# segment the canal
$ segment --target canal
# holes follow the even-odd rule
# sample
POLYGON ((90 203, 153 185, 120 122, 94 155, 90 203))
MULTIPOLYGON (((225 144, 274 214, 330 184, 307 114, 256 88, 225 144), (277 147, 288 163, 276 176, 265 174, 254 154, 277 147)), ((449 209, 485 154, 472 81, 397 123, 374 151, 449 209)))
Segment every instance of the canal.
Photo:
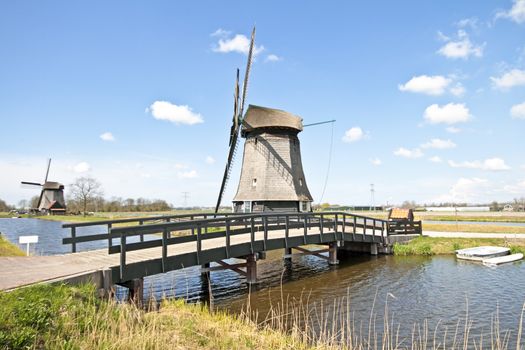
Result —
MULTIPOLYGON (((205 284, 198 268, 190 268, 145 278, 145 295, 159 299, 163 297, 180 297, 192 301, 202 300, 211 289, 215 307, 237 313, 241 312, 249 302, 252 310, 257 310, 260 320, 285 299, 290 305, 295 301, 310 302, 307 307, 317 320, 324 319, 328 324, 337 318, 353 319, 355 327, 367 328, 372 314, 377 330, 382 332, 384 324, 383 316, 387 303, 390 317, 399 328, 400 335, 409 338, 415 324, 428 324, 431 334, 438 324, 440 335, 447 326, 447 334, 453 335, 456 325, 460 322, 459 334, 463 334, 467 309, 472 335, 489 334, 497 316, 501 331, 512 330, 515 337, 521 310, 525 297, 525 264, 521 262, 490 268, 477 263, 456 260, 454 256, 436 256, 432 257, 412 256, 407 257, 355 255, 340 259, 340 265, 331 268, 325 261, 312 256, 294 257, 291 262, 282 259, 282 251, 274 251, 258 264, 258 285, 250 291, 240 276, 230 271, 212 272, 210 288, 205 284), (343 303, 334 308, 334 301, 343 303)), ((41 238, 36 250, 40 255, 67 253, 70 246, 62 246, 61 239, 69 233, 61 228, 61 223, 34 219, 0 219, 0 230, 10 241, 17 243, 19 235, 36 234, 41 238)), ((92 244, 84 249, 101 248, 92 244)))

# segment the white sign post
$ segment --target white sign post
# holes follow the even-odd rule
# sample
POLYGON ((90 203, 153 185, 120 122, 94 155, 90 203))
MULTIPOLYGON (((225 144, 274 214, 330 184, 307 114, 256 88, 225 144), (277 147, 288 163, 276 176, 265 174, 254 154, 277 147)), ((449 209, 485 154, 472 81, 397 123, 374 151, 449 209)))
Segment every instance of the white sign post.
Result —
POLYGON ((38 243, 38 237, 37 235, 33 235, 31 236, 19 236, 19 244, 26 244, 26 255, 29 256, 29 248, 31 243, 35 243, 34 244, 38 243))

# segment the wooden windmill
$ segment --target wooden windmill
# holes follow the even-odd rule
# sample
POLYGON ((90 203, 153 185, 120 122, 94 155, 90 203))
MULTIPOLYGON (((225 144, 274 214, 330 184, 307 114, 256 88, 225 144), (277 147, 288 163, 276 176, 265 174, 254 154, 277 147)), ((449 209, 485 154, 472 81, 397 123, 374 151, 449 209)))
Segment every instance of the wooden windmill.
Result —
POLYGON ((49 170, 50 170, 51 159, 49 159, 44 182, 40 183, 23 181, 21 183, 25 185, 36 186, 41 187, 41 191, 39 199, 37 206, 38 211, 49 214, 64 214, 66 210, 66 206, 64 198, 64 185, 60 183, 56 182, 48 181, 49 170))
POLYGON ((230 174, 240 136, 246 139, 244 146, 243 159, 240 179, 237 191, 233 201, 234 212, 284 211, 288 212, 311 211, 312 197, 307 187, 302 165, 299 140, 297 136, 303 129, 302 119, 285 111, 252 105, 249 106, 245 115, 244 108, 254 45, 255 33, 255 27, 252 33, 244 82, 241 97, 239 97, 239 69, 237 75, 235 90, 233 121, 231 129, 228 156, 226 166, 216 207, 217 212, 230 174))

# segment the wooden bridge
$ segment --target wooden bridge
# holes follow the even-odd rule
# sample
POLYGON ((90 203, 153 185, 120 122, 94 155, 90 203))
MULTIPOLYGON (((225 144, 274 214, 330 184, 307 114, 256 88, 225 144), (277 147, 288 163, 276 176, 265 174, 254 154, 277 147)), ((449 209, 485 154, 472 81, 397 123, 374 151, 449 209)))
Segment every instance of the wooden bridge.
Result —
POLYGON ((409 238, 422 233, 420 221, 399 223, 342 212, 315 212, 308 213, 196 214, 165 216, 63 224, 64 228, 70 228, 70 237, 64 238, 62 243, 71 245, 72 253, 55 256, 47 256, 0 258, 0 289, 11 289, 38 282, 64 280, 72 283, 89 280, 108 291, 115 284, 127 286, 132 294, 141 293, 143 277, 192 266, 202 266, 205 273, 220 269, 230 269, 244 275, 248 283, 256 283, 257 260, 264 258, 267 250, 285 249, 285 259, 297 254, 311 254, 326 260, 330 264, 337 264, 337 250, 368 252, 372 254, 389 253, 394 241, 409 238), (104 244, 108 248, 77 253, 80 244, 97 241, 104 244), (81 227, 102 226, 106 228, 101 233, 81 235, 81 227), (224 261, 230 258, 241 259, 245 262, 233 264, 224 261), (323 249, 311 250, 308 245, 327 246, 323 249))

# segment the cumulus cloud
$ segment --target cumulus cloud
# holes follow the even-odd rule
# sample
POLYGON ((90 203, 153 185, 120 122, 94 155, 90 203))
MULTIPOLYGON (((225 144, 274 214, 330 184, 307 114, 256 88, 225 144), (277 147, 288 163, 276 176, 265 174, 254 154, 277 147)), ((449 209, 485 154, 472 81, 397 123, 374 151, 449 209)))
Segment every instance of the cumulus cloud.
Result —
POLYGON ((182 172, 178 172, 177 175, 179 179, 192 179, 198 177, 197 171, 195 170, 190 170, 188 171, 182 172))
POLYGON ((424 155, 423 153, 419 148, 409 149, 402 147, 399 148, 392 153, 397 156, 407 158, 411 158, 413 159, 422 157, 424 155))
POLYGON ((450 167, 457 168, 478 169, 492 171, 502 171, 511 169, 505 162, 503 159, 495 157, 496 158, 490 158, 483 161, 476 160, 474 161, 455 162, 451 160, 447 161, 450 167))
POLYGON ((441 95, 445 92, 447 87, 451 82, 452 80, 443 76, 438 75, 434 76, 421 75, 412 77, 409 81, 404 84, 397 85, 400 91, 406 91, 416 93, 421 93, 434 96, 441 95))
POLYGON ((514 3, 512 7, 507 11, 501 11, 496 14, 496 19, 501 18, 506 18, 511 20, 519 24, 524 23, 525 21, 525 0, 514 0, 514 3))
POLYGON ((282 60, 282 57, 280 57, 274 54, 270 54, 266 56, 265 61, 266 62, 277 62, 282 60))
POLYGON ((374 166, 379 166, 383 163, 382 162, 379 158, 372 158, 374 159, 370 159, 371 164, 376 165, 374 166))
MULTIPOLYGON (((234 52, 243 54, 248 56, 250 45, 250 38, 249 38, 242 34, 237 34, 232 37, 230 36, 231 32, 221 29, 219 29, 210 35, 220 38, 215 47, 213 47, 213 51, 221 53, 227 53, 234 52)), ((255 45, 253 49, 253 55, 255 56, 263 51, 265 47, 255 45)))
POLYGON ((211 156, 207 156, 205 160, 206 164, 210 164, 210 165, 215 163, 217 161, 211 156))
POLYGON ((478 26, 478 19, 474 17, 470 17, 472 18, 468 18, 462 19, 456 23, 457 26, 461 28, 470 27, 475 30, 478 26))
POLYGON ((91 169, 90 165, 86 162, 82 162, 78 163, 72 167, 72 170, 77 173, 83 173, 87 172, 91 169))
POLYGON ((180 124, 191 125, 203 123, 203 119, 201 115, 197 113, 194 113, 190 107, 186 105, 181 105, 179 106, 166 101, 155 101, 150 107, 146 109, 147 112, 150 111, 153 117, 158 120, 164 120, 172 122, 178 125, 180 124))
POLYGON ((352 127, 346 131, 344 136, 342 138, 344 142, 349 143, 356 142, 363 139, 366 136, 363 130, 359 127, 352 127))
POLYGON ((104 141, 106 141, 110 142, 115 141, 115 139, 112 133, 110 132, 104 132, 106 133, 102 133, 99 137, 104 141))
POLYGON ((471 56, 482 57, 483 53, 484 45, 476 45, 471 42, 468 34, 464 30, 460 29, 457 33, 457 38, 453 40, 448 38, 446 38, 450 40, 445 40, 446 44, 439 49, 437 53, 451 59, 467 59, 471 56))
POLYGON ((460 97, 464 95, 466 91, 466 90, 462 84, 458 82, 454 86, 449 89, 450 93, 457 97, 460 97))
POLYGON ((512 117, 512 118, 521 119, 525 119, 525 102, 518 104, 511 107, 510 113, 512 117))
POLYGON ((428 142, 421 145, 422 148, 445 149, 449 149, 457 147, 455 143, 449 139, 445 140, 436 138, 434 139, 433 139, 428 142))
POLYGON ((490 77, 494 88, 503 90, 507 90, 513 87, 525 85, 525 70, 516 69, 512 69, 499 77, 490 77))
POLYGON ((441 163, 442 161, 442 159, 438 156, 432 156, 434 157, 430 157, 429 160, 430 161, 434 163, 441 163))
POLYGON ((461 128, 460 130, 459 128, 452 126, 446 128, 446 131, 450 133, 454 133, 453 134, 461 132, 461 128))
POLYGON ((504 186, 503 190, 508 193, 514 194, 518 194, 520 195, 524 193, 525 189, 525 180, 520 180, 522 181, 518 181, 516 184, 506 185, 504 186))
POLYGON ((476 177, 472 178, 464 178, 462 177, 457 180, 448 193, 444 194, 433 200, 435 202, 468 202, 479 201, 479 197, 480 198, 486 197, 486 193, 489 186, 488 180, 476 177))
POLYGON ((445 105, 441 106, 433 104, 426 108, 424 114, 424 119, 432 124, 444 123, 449 125, 469 121, 471 117, 469 109, 463 104, 450 103, 445 105))

